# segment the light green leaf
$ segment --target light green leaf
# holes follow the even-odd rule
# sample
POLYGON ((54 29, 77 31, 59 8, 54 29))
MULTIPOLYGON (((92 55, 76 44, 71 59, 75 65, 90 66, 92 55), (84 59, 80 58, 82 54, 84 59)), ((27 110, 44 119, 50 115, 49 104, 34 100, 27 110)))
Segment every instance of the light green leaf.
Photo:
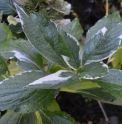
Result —
POLYGON ((100 86, 96 83, 95 83, 91 80, 85 79, 81 79, 81 81, 79 81, 66 87, 61 88, 61 91, 69 92, 73 92, 77 93, 79 89, 80 90, 81 90, 93 88, 97 88, 100 86))
POLYGON ((72 118, 67 114, 63 112, 56 111, 52 112, 48 111, 40 111, 40 116, 41 114, 43 124, 58 124, 56 123, 61 124, 80 124, 78 123, 72 118))
POLYGON ((83 68, 79 73, 80 78, 89 79, 96 79, 101 77, 107 74, 108 72, 108 66, 105 64, 101 62, 95 62, 88 64, 83 67, 83 68))
POLYGON ((122 100, 122 71, 121 70, 111 69, 108 74, 100 79, 96 80, 95 82, 96 82, 104 89, 110 94, 113 96, 115 96, 117 98, 122 100))
POLYGON ((94 26, 89 29, 86 35, 86 43, 88 41, 98 32, 104 27, 106 27, 111 24, 114 23, 120 22, 121 18, 120 19, 120 15, 118 11, 114 13, 104 17, 97 22, 94 26))
POLYGON ((38 79, 38 80, 35 81, 27 85, 25 88, 27 87, 27 88, 29 87, 34 88, 49 89, 57 89, 65 86, 69 86, 68 85, 78 81, 79 79, 78 75, 75 75, 73 72, 65 70, 62 70, 58 71, 56 73, 50 74, 38 79))
POLYGON ((113 63, 112 64, 113 68, 120 69, 121 69, 122 63, 122 44, 117 51, 113 54, 109 60, 111 60, 109 61, 113 63))
POLYGON ((13 76, 22 72, 24 71, 17 67, 17 66, 15 61, 9 61, 11 62, 7 64, 9 64, 8 67, 8 68, 10 72, 10 76, 13 76))
POLYGON ((82 63, 83 65, 86 64, 93 62, 97 62, 103 60, 107 58, 115 52, 118 48, 121 42, 122 38, 122 23, 120 22, 121 23, 117 23, 112 26, 111 25, 109 29, 108 29, 104 27, 103 30, 104 28, 104 30, 97 34, 88 41, 85 45, 83 49, 82 58, 82 63))
POLYGON ((56 100, 54 100, 47 108, 47 110, 52 111, 50 112, 56 111, 60 111, 60 108, 56 100))
POLYGON ((83 33, 83 30, 80 23, 79 22, 78 18, 75 18, 72 22, 67 24, 63 29, 65 31, 76 38, 78 41, 80 39, 83 33))
POLYGON ((24 40, 9 40, 11 41, 6 40, 2 42, 0 42, 0 51, 1 55, 7 59, 12 57, 15 56, 20 62, 17 63, 18 66, 24 70, 39 70, 43 68, 43 62, 41 54, 28 42, 24 40), (31 67, 32 65, 32 69, 31 67))
POLYGON ((6 15, 15 14, 16 12, 16 11, 13 4, 13 0, 0 0, 0 12, 4 12, 2 13, 6 15))
POLYGON ((36 15, 31 16, 31 17, 26 14, 23 9, 16 4, 15 4, 18 14, 20 18, 23 29, 28 39, 33 46, 46 58, 51 61, 55 63, 57 63, 63 66, 65 66, 65 64, 62 58, 59 53, 60 49, 58 49, 59 47, 57 41, 58 43, 57 37, 58 39, 58 35, 56 27, 53 22, 52 22, 47 18, 42 15, 40 15, 37 19, 37 16, 36 15))
POLYGON ((40 88, 35 89, 25 88, 27 89, 23 88, 30 83, 31 83, 36 80, 46 75, 46 73, 38 71, 29 71, 27 72, 21 73, 13 77, 9 77, 9 78, 4 80, 0 82, 0 108, 1 110, 12 109, 16 110, 29 112, 32 111, 38 110, 48 106, 54 99, 55 95, 55 90, 38 89, 40 88))
POLYGON ((39 121, 35 112, 27 113, 22 113, 11 111, 7 112, 0 120, 0 124, 41 124, 43 123, 39 123, 39 121))

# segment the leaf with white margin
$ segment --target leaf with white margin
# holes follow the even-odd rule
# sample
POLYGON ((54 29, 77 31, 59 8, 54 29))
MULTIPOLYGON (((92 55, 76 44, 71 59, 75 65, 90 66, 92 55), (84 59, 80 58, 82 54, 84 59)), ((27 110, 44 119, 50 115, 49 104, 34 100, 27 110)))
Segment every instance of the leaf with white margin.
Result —
POLYGON ((109 73, 105 76, 99 79, 93 81, 97 83, 110 94, 113 96, 115 96, 117 98, 122 100, 122 70, 112 69, 110 69, 109 73))
POLYGON ((89 29, 86 35, 86 43, 88 41, 97 33, 104 27, 106 27, 113 23, 121 22, 119 21, 121 20, 120 15, 118 11, 112 14, 107 15, 109 16, 105 16, 97 22, 94 26, 89 29))
POLYGON ((0 52, 1 56, 2 56, 7 59, 11 58, 15 56, 22 64, 20 65, 18 61, 17 65, 24 70, 39 70, 43 68, 43 62, 41 54, 28 42, 25 40, 6 40, 1 42, 0 43, 0 52), (32 69, 31 66, 29 66, 29 65, 33 65, 32 66, 32 69), (28 64, 28 66, 29 67, 25 67, 27 66, 28 64), (25 63, 22 63, 23 62, 25 63))
POLYGON ((79 80, 79 76, 74 74, 73 72, 65 70, 61 70, 55 73, 51 74, 50 74, 39 79, 38 79, 31 83, 26 86, 25 88, 32 87, 30 88, 34 88, 49 89, 57 89, 62 87, 67 86, 78 81, 79 80))
POLYGON ((80 66, 80 61, 81 63, 80 56, 80 49, 79 42, 74 38, 76 37, 74 37, 62 30, 63 29, 58 28, 59 36, 59 42, 60 50, 62 57, 67 65, 74 70, 78 69, 80 66))
POLYGON ((118 48, 121 42, 122 38, 122 23, 120 22, 121 23, 117 23, 112 26, 108 29, 104 28, 106 27, 102 28, 105 29, 101 31, 89 40, 84 46, 82 56, 82 65, 91 63, 92 62, 98 62, 103 60, 107 58, 115 52, 118 48))
POLYGON ((42 120, 43 124, 80 124, 74 120, 71 116, 65 113, 60 111, 56 111, 52 112, 46 110, 44 111, 40 111, 40 113, 42 120))
POLYGON ((38 16, 38 19, 36 15, 31 16, 27 15, 23 9, 16 4, 15 4, 18 14, 19 15, 22 27, 29 41, 40 53, 42 55, 47 59, 62 66, 66 67, 66 65, 61 56, 59 52, 61 50, 59 49, 58 48, 58 42, 57 44, 58 38, 57 40, 58 36, 57 29, 54 23, 53 23, 46 17, 40 14, 39 18, 38 16), (41 18, 41 22, 40 20, 41 18))
POLYGON ((88 64, 83 67, 83 68, 79 73, 80 78, 87 79, 96 79, 101 77, 107 74, 109 70, 108 71, 108 66, 105 64, 101 62, 94 62, 89 64, 88 64))
POLYGON ((39 71, 27 71, 29 72, 24 72, 14 76, 12 76, 0 82, 0 110, 12 109, 12 110, 28 112, 37 111, 35 110, 43 109, 45 107, 49 106, 49 104, 53 101, 55 96, 56 90, 48 89, 38 89, 40 88, 33 89, 27 88, 25 89, 24 87, 29 84, 33 82, 41 77, 43 77, 47 75, 45 72, 39 71))

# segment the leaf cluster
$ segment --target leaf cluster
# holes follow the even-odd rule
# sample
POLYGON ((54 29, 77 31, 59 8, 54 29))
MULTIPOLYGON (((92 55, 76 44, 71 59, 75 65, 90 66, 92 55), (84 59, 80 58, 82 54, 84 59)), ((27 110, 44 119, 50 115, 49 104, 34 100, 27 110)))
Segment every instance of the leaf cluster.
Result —
POLYGON ((11 110, 0 119, 0 124, 8 123, 12 124, 77 124, 78 123, 67 114, 61 111, 55 99, 59 92, 60 91, 64 91, 78 93, 93 99, 108 103, 119 105, 122 105, 122 95, 121 90, 122 84, 121 80, 122 72, 121 70, 113 69, 109 69, 108 65, 102 61, 112 56, 116 52, 119 47, 121 43, 122 37, 122 23, 118 12, 108 16, 106 16, 100 20, 87 32, 86 41, 85 45, 81 46, 78 41, 83 32, 78 20, 77 18, 70 23, 63 29, 59 27, 51 20, 47 17, 42 14, 37 13, 29 15, 19 6, 15 4, 16 9, 19 16, 22 28, 25 34, 27 39, 17 38, 12 34, 8 27, 5 23, 0 23, 0 110, 4 110, 8 109, 11 110), (12 74, 12 70, 10 68, 11 60, 14 60, 14 64, 19 69, 19 73, 17 75, 16 73, 12 74), (8 60, 10 63, 7 64, 8 60), (56 108, 53 106, 57 106, 56 108))

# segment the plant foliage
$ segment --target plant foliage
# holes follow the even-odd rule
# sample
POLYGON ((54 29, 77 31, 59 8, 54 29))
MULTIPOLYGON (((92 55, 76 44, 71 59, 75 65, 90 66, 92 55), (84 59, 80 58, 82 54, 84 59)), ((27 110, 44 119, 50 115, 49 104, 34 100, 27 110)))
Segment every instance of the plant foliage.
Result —
MULTIPOLYGON (((55 100, 56 97, 60 91, 75 92, 83 95, 93 99, 112 104, 122 105, 122 95, 121 91, 122 87, 122 71, 117 69, 110 69, 108 65, 103 60, 107 59, 111 56, 114 57, 118 48, 121 49, 120 45, 122 38, 122 23, 119 16, 118 12, 103 18, 98 22, 88 31, 85 44, 82 51, 80 45, 78 41, 83 32, 78 20, 76 19, 69 24, 63 29, 58 26, 51 20, 47 17, 42 14, 37 13, 29 15, 25 12, 23 8, 16 4, 15 5, 20 20, 23 31, 26 37, 25 39, 15 37, 5 23, 0 23, 0 110, 9 110, 0 120, 0 124, 7 124, 9 121, 9 124, 47 124, 78 124, 74 119, 67 114, 55 108, 51 109, 52 103, 54 103, 58 106, 55 100), (16 64, 15 68, 19 68, 20 72, 12 76, 10 67, 12 59, 16 64)), ((112 63, 115 65, 115 59, 112 63)))

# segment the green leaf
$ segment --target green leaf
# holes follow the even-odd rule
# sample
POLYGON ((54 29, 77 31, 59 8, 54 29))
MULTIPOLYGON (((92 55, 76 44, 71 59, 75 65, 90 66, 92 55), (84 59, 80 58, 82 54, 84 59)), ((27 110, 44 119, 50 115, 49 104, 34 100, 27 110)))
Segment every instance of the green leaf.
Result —
POLYGON ((2 13, 6 15, 15 14, 16 12, 16 11, 13 4, 13 0, 0 0, 0 12, 4 12, 2 13))
POLYGON ((35 88, 37 89, 32 89, 28 88, 28 89, 23 88, 30 83, 31 83, 36 80, 46 75, 46 73, 39 71, 29 71, 27 72, 21 73, 13 77, 9 77, 9 78, 4 80, 0 82, 0 108, 1 110, 5 110, 9 108, 18 111, 33 111, 41 109, 45 107, 49 106, 50 103, 54 100, 55 94, 55 90, 50 90, 35 88))
POLYGON ((78 81, 79 79, 78 75, 76 75, 72 72, 67 70, 61 70, 55 73, 51 74, 50 74, 38 79, 38 80, 35 81, 26 86, 25 89, 27 86, 27 88, 29 87, 34 88, 49 89, 57 89, 65 86, 69 86, 68 85, 78 81))
POLYGON ((4 23, 3 24, 3 28, 6 33, 6 37, 7 35, 6 39, 9 40, 13 39, 13 35, 8 26, 4 23))
POLYGON ((72 22, 67 24, 63 29, 65 31, 76 38, 78 41, 80 39, 84 31, 83 30, 80 23, 79 22, 78 18, 75 18, 72 22))
MULTIPOLYGON (((63 66, 65 66, 65 64, 62 58, 59 53, 59 49, 60 51, 57 41, 58 43, 58 33, 55 24, 52 22, 47 18, 40 14, 40 16, 39 17, 35 15, 34 17, 34 15, 30 17, 26 14, 22 8, 21 8, 16 4, 15 4, 18 14, 20 18, 23 29, 28 39, 33 46, 46 58, 51 61, 55 63, 57 63, 63 66)), ((39 15, 38 13, 37 15, 39 15)))
POLYGON ((22 28, 20 23, 17 23, 17 25, 11 25, 13 24, 9 25, 9 27, 13 34, 18 34, 23 32, 22 28))
POLYGON ((0 42, 6 39, 6 35, 7 36, 5 31, 4 28, 4 24, 2 23, 0 23, 0 42))
POLYGON ((0 57, 0 81, 1 81, 6 78, 6 76, 10 75, 9 74, 9 71, 7 66, 5 62, 1 56, 0 57))
POLYGON ((10 111, 6 113, 0 120, 0 124, 20 124, 19 121, 20 119, 21 121, 21 113, 17 112, 15 113, 12 111, 10 111))
POLYGON ((89 98, 90 98, 104 102, 112 102, 115 98, 116 100, 116 98, 103 89, 101 88, 90 88, 92 89, 87 89, 79 91, 82 95, 87 96, 89 98))
POLYGON ((75 70, 79 68, 81 60, 80 62, 80 59, 79 55, 80 53, 80 49, 78 41, 74 38, 76 37, 74 37, 69 34, 68 34, 62 30, 63 29, 58 28, 59 36, 59 41, 61 53, 61 55, 63 58, 66 64, 71 68, 75 70))
POLYGON ((122 100, 118 99, 112 95, 107 92, 107 91, 102 88, 95 88, 91 89, 88 89, 77 92, 80 93, 85 96, 89 98, 91 98, 102 102, 111 104, 116 105, 122 105, 122 100))
POLYGON ((28 42, 24 40, 9 40, 11 41, 6 40, 2 42, 0 42, 0 51, 1 55, 7 59, 12 57, 14 56, 20 61, 17 64, 18 66, 24 70, 39 70, 43 68, 43 62, 41 54, 28 42), (32 65, 32 69, 31 67, 32 65))
POLYGON ((35 112, 27 113, 22 113, 11 111, 7 112, 0 120, 0 124, 41 124, 43 123, 39 123, 39 120, 35 112))
POLYGON ((114 13, 104 17, 97 22, 94 26, 90 28, 86 35, 86 42, 89 41, 93 36, 94 38, 94 35, 98 32, 104 27, 106 27, 111 24, 114 23, 120 22, 121 18, 120 19, 120 15, 118 11, 114 13))
POLYGON ((108 69, 107 65, 101 62, 95 62, 88 64, 83 67, 83 68, 79 73, 80 78, 89 79, 95 79, 96 77, 96 79, 101 77, 107 74, 108 73, 108 69))
POLYGON ((3 13, 2 11, 0 14, 0 23, 2 21, 2 17, 3 13))
POLYGON ((122 71, 121 70, 111 69, 110 69, 109 73, 105 76, 100 79, 96 80, 95 82, 96 82, 104 89, 110 94, 116 97, 117 98, 122 100, 122 71))
POLYGON ((52 112, 48 111, 40 111, 40 116, 41 114, 43 124, 58 124, 56 123, 61 124, 80 124, 78 123, 72 118, 67 114, 63 112, 56 111, 52 112))
MULTIPOLYGON (((10 60, 10 64, 9 62, 8 65, 9 63, 8 68, 10 72, 10 76, 13 76, 22 72, 24 71, 22 70, 21 69, 17 67, 16 63, 13 59, 13 61, 10 60)), ((9 61, 9 60, 8 59, 8 61, 9 61)))
POLYGON ((86 64, 93 62, 97 62, 103 60, 107 58, 115 52, 118 48, 121 42, 122 38, 122 23, 120 22, 121 23, 117 23, 113 25, 108 29, 104 27, 102 31, 101 31, 89 40, 85 45, 83 49, 82 58, 82 63, 83 65, 86 64))
POLYGON ((1 56, 0 57, 0 74, 8 74, 9 73, 8 68, 5 62, 1 56))

